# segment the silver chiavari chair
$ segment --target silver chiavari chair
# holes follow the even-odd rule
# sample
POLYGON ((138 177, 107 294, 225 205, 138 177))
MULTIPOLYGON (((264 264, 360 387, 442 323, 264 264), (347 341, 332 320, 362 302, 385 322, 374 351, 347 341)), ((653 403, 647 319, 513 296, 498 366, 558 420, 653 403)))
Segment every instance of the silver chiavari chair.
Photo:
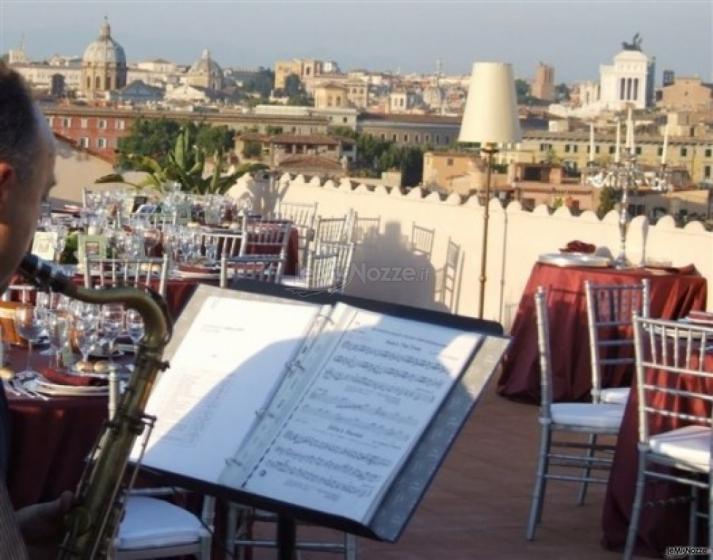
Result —
POLYGON ((315 226, 315 243, 318 247, 323 242, 335 243, 346 242, 350 240, 353 231, 348 231, 348 220, 349 216, 345 215, 344 217, 338 218, 317 218, 315 226))
MULTIPOLYGON (((713 543, 713 496, 710 482, 713 472, 711 464, 713 386, 713 359, 710 355, 713 343, 713 328, 697 325, 638 317, 634 321, 638 407, 638 468, 635 494, 624 555, 625 560, 629 560, 633 554, 641 513, 644 506, 667 505, 682 502, 680 497, 644 503, 648 480, 681 484, 689 487, 690 495, 689 524, 689 547, 696 544, 698 512, 700 490, 708 492, 708 527, 709 543, 713 543), (667 428, 652 434, 651 427, 655 422, 667 428)), ((713 549, 709 549, 708 558, 713 559, 713 549)))
POLYGON ((360 215, 356 215, 354 222, 354 227, 352 237, 353 241, 358 244, 363 242, 368 238, 377 236, 380 233, 381 217, 364 217, 360 215))
POLYGON ((241 232, 230 233, 205 231, 201 235, 201 245, 205 251, 205 255, 213 260, 218 261, 224 256, 229 259, 240 255, 243 236, 241 232))
POLYGON ((225 256, 221 257, 220 263, 219 286, 223 288, 227 287, 232 279, 247 279, 271 283, 281 283, 283 276, 285 260, 284 255, 247 255, 230 258, 225 256))
POLYGON ((306 289, 334 291, 337 287, 337 271, 339 255, 336 251, 332 252, 328 252, 324 251, 319 253, 314 250, 309 250, 307 264, 302 274, 297 277, 283 277, 282 284, 292 287, 297 287, 306 289))
POLYGON ((554 440, 557 434, 571 434, 616 436, 619 432, 624 410, 622 406, 599 403, 582 403, 578 402, 552 403, 552 374, 549 325, 545 288, 539 287, 535 295, 540 363, 541 401, 539 420, 541 431, 538 461, 526 536, 528 540, 534 539, 536 528, 541 519, 547 481, 554 480, 570 482, 607 484, 607 478, 590 476, 593 469, 609 471, 613 460, 609 457, 595 457, 595 451, 613 451, 614 447, 610 445, 583 443, 572 441, 570 437, 562 441, 554 440), (576 455, 567 452, 571 449, 583 450, 586 455, 576 455), (577 469, 580 474, 567 474, 559 469, 577 469))
POLYGON ((628 387, 616 388, 603 388, 605 368, 628 366, 634 367, 634 344, 632 328, 632 318, 635 313, 645 317, 649 317, 650 299, 650 280, 644 279, 638 284, 596 284, 585 280, 585 287, 591 358, 592 390, 592 401, 625 405, 630 391, 628 387))
POLYGON ((114 259, 86 256, 84 260, 84 285, 88 288, 99 287, 99 288, 119 286, 150 287, 154 289, 162 296, 166 296, 168 269, 168 254, 160 258, 150 258, 146 257, 129 259, 114 259))
POLYGON ((315 221, 317 216, 317 211, 318 203, 307 203, 285 202, 280 200, 273 215, 274 218, 290 221, 299 233, 299 257, 301 266, 307 262, 307 256, 310 244, 314 236, 315 221))
POLYGON ((334 289, 339 292, 343 293, 350 280, 350 275, 355 249, 355 243, 351 242, 342 243, 322 242, 319 247, 318 253, 336 254, 336 266, 334 282, 334 289))

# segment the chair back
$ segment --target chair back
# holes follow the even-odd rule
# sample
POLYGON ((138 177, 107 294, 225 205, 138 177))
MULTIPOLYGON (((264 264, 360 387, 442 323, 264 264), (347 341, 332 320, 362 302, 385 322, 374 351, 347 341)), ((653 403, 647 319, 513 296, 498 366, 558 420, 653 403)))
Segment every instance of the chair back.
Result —
POLYGON ((336 255, 334 278, 334 288, 342 294, 350 278, 350 273, 354 255, 355 244, 353 242, 347 243, 340 243, 322 242, 317 252, 319 254, 336 255))
POLYGON ((432 253, 435 233, 435 229, 430 229, 419 226, 412 222, 411 246, 411 250, 416 253, 430 257, 432 253))
POLYGON ((243 233, 218 233, 207 231, 201 234, 201 245, 206 256, 212 260, 219 261, 224 255, 227 258, 237 257, 240 253, 243 237, 243 233))
POLYGON ((650 312, 650 281, 644 278, 639 284, 596 284, 586 280, 585 284, 592 379, 592 402, 599 403, 605 368, 612 368, 620 366, 631 366, 635 363, 632 318, 635 314, 648 318, 650 312))
POLYGON ((536 314, 538 339, 538 345, 540 368, 541 405, 540 418, 548 420, 551 419, 551 414, 550 407, 552 403, 552 365, 550 345, 549 319, 546 298, 547 293, 544 287, 538 287, 534 297, 536 314))
POLYGON ((276 255, 249 255, 232 258, 228 258, 224 255, 221 259, 220 264, 219 286, 222 288, 228 287, 230 280, 245 279, 271 283, 281 283, 284 270, 284 264, 285 260, 284 256, 276 255))
POLYGON ((85 256, 84 263, 84 284, 86 288, 101 287, 99 288, 122 286, 145 287, 153 288, 162 296, 166 295, 168 269, 168 254, 160 258, 111 259, 85 256))
POLYGON ((293 223, 296 227, 301 228, 309 229, 313 228, 317 212, 318 203, 300 203, 279 201, 277 208, 274 214, 276 218, 288 220, 293 223))
POLYGON ((352 236, 352 240, 356 243, 362 243, 365 239, 379 234, 381 221, 381 217, 364 217, 360 215, 357 215, 354 221, 354 228, 352 236))
POLYGON ((348 215, 340 218, 318 218, 315 227, 315 241, 317 245, 324 242, 335 243, 345 242, 351 236, 351 232, 347 232, 348 224, 348 215))
POLYGON ((240 245, 239 256, 254 255, 283 255, 286 260, 287 247, 291 230, 291 224, 287 223, 272 223, 249 220, 245 219, 243 223, 242 241, 240 245))
POLYGON ((339 254, 336 252, 320 252, 310 251, 308 258, 308 262, 306 276, 306 287, 310 289, 334 290, 337 286, 337 271, 339 254))
POLYGON ((709 355, 713 341, 713 327, 640 317, 635 317, 633 322, 634 330, 640 443, 645 444, 649 441, 649 423, 654 417, 665 418, 664 422, 672 424, 665 431, 688 424, 701 424, 709 427, 713 426, 712 410, 713 398, 713 356, 709 355))

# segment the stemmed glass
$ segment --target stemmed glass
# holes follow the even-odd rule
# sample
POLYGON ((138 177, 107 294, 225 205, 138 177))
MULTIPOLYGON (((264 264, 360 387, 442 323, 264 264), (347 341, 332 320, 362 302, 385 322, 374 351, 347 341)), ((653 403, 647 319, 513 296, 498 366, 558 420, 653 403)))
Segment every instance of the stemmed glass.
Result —
POLYGON ((116 339, 121 332, 124 320, 124 310, 122 304, 107 304, 102 307, 101 318, 101 324, 104 335, 104 339, 108 342, 108 348, 110 367, 113 369, 115 365, 113 361, 114 347, 116 339))
POLYGON ((94 350, 98 342, 98 337, 96 320, 92 316, 84 317, 79 317, 75 316, 74 325, 74 330, 78 347, 82 356, 82 361, 76 364, 76 369, 79 373, 83 373, 83 371, 88 370, 90 365, 89 358, 90 353, 94 350))
POLYGON ((37 308, 31 305, 20 305, 14 309, 14 319, 15 327, 19 335, 27 341, 27 352, 26 367, 19 375, 26 377, 35 377, 38 373, 31 368, 32 342, 38 337, 42 330, 42 326, 40 320, 37 308))
POLYGON ((56 349, 55 358, 55 367, 58 369, 63 366, 61 357, 63 350, 69 342, 69 329, 70 321, 66 312, 59 310, 51 311, 48 323, 48 332, 52 347, 56 349))
MULTIPOLYGON (((36 311, 41 329, 39 337, 49 336, 49 323, 51 312, 51 295, 50 293, 38 291, 35 296, 35 303, 36 311)), ((40 354, 44 356, 50 356, 55 353, 55 349, 50 341, 50 348, 43 350, 40 354)))
POLYGON ((138 345, 144 335, 145 328, 143 319, 140 313, 133 309, 127 310, 125 315, 126 329, 129 336, 132 341, 134 348, 134 354, 138 353, 138 345))

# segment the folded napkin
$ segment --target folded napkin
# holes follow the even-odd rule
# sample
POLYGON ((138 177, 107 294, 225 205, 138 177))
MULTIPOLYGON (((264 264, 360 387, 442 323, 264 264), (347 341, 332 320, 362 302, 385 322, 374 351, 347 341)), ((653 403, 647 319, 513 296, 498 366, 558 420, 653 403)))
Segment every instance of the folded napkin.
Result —
POLYGON ((64 372, 48 367, 41 370, 41 374, 44 376, 46 380, 53 384, 75 386, 101 386, 107 384, 107 380, 98 377, 86 376, 64 372))
POLYGON ((590 254, 596 252, 596 246, 588 243, 577 240, 574 240, 567 243, 566 247, 560 249, 561 252, 569 253, 573 252, 590 254))

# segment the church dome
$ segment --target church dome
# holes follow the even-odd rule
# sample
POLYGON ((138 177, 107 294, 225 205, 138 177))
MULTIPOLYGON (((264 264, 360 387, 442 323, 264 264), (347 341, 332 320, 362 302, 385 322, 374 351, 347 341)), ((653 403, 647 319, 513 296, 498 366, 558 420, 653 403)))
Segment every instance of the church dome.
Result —
POLYGON ((202 54, 201 58, 190 67, 189 73, 197 75, 207 75, 223 80, 223 72, 221 68, 211 57, 209 49, 205 49, 202 54))
POLYGON ((99 38, 87 46, 83 56, 83 63, 88 64, 107 64, 126 65, 126 57, 123 47, 116 42, 111 36, 110 26, 106 18, 101 27, 99 38))

